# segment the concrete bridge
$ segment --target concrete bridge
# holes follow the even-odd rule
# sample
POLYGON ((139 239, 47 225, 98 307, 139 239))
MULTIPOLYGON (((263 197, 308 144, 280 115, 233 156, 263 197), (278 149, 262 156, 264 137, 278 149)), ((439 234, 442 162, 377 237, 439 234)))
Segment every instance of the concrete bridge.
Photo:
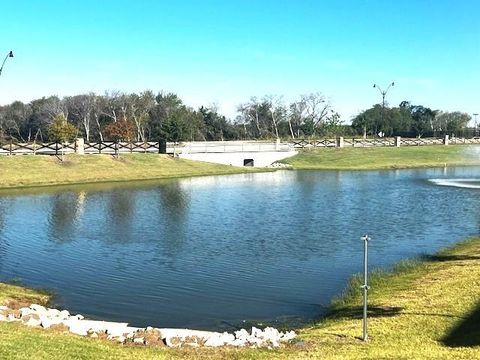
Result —
MULTIPOLYGON (((292 145, 287 143, 273 142, 259 142, 237 141, 217 142, 192 142, 186 143, 181 148, 173 149, 174 154, 186 159, 209 162, 235 166, 246 166, 263 167, 268 166, 277 161, 296 155, 297 153, 292 145)), ((170 147, 169 152, 172 150, 170 147)))

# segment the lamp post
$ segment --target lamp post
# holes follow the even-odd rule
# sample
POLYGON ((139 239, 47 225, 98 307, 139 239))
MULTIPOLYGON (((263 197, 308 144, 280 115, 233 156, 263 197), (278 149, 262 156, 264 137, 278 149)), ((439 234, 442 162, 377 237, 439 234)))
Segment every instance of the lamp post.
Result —
POLYGON ((478 129, 477 125, 478 125, 477 121, 477 117, 479 114, 477 113, 473 113, 474 119, 474 136, 478 136, 478 129))
POLYGON ((5 59, 4 59, 1 67, 0 68, 0 75, 1 75, 3 68, 7 59, 8 58, 12 58, 14 57, 13 52, 14 51, 9 51, 5 57, 5 59))
POLYGON ((384 91, 376 84, 373 85, 374 88, 377 88, 382 96, 382 112, 381 116, 382 124, 384 121, 384 115, 385 101, 385 97, 391 87, 394 86, 394 82, 393 82, 389 84, 385 91, 384 91))

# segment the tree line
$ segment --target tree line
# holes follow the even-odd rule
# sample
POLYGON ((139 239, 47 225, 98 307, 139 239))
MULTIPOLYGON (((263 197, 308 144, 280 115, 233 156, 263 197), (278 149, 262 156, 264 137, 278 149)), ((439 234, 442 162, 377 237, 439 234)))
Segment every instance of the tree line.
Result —
POLYGON ((404 101, 397 107, 390 108, 377 105, 358 114, 352 121, 352 125, 345 125, 326 97, 319 92, 300 96, 297 100, 288 103, 280 96, 253 97, 237 107, 237 117, 231 120, 220 114, 215 106, 203 106, 197 109, 187 106, 175 93, 146 91, 139 93, 126 94, 118 91, 97 95, 92 93, 60 98, 56 96, 45 97, 25 103, 19 101, 0 107, 0 141, 63 141, 75 137, 83 137, 87 142, 115 140, 134 141, 200 141, 254 139, 335 137, 340 136, 430 136, 451 133, 459 134, 466 129, 470 115, 458 112, 442 112, 404 101))

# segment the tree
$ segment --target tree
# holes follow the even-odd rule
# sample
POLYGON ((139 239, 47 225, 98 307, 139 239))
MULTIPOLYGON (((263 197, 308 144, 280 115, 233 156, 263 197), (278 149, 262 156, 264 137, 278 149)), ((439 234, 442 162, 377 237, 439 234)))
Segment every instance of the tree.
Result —
POLYGON ((444 134, 444 135, 448 134, 453 135, 463 133, 467 127, 468 123, 471 119, 470 115, 456 111, 457 112, 439 112, 435 118, 434 123, 435 130, 440 132, 444 134))
POLYGON ((115 142, 115 155, 118 159, 119 154, 118 153, 118 142, 121 141, 131 142, 135 138, 136 128, 134 123, 126 119, 122 119, 116 122, 112 122, 105 127, 105 133, 107 137, 115 142))
MULTIPOLYGON (((64 159, 63 144, 70 141, 74 139, 77 133, 77 129, 72 124, 68 123, 66 118, 64 114, 61 113, 54 117, 52 124, 48 127, 48 136, 50 140, 62 145, 61 160, 63 161, 64 159)), ((58 155, 58 148, 56 148, 56 155, 58 155)))
POLYGON ((70 115, 71 113, 76 123, 83 128, 87 143, 90 139, 91 118, 94 110, 96 97, 94 93, 89 94, 82 95, 78 95, 71 97, 66 97, 64 100, 70 115))

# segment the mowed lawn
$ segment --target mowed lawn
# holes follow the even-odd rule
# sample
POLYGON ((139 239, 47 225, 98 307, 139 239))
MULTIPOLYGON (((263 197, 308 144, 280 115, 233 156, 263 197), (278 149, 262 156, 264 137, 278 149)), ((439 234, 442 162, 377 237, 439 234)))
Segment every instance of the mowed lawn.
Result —
POLYGON ((352 170, 414 168, 471 165, 480 165, 480 145, 465 146, 461 145, 444 146, 440 145, 433 145, 431 146, 416 146, 395 148, 391 147, 387 148, 330 148, 303 150, 297 155, 282 162, 289 164, 295 169, 352 170))
MULTIPOLYGON (((377 272, 372 276, 369 311, 369 332, 370 340, 366 343, 361 341, 362 327, 361 316, 362 312, 359 282, 354 280, 345 296, 335 302, 332 314, 327 318, 298 330, 299 338, 292 344, 277 350, 224 348, 216 349, 184 349, 148 348, 120 345, 97 339, 88 339, 68 334, 29 328, 13 323, 0 323, 0 359, 174 359, 178 358, 203 359, 480 359, 480 238, 475 238, 422 260, 400 263, 393 272, 377 272)), ((3 284, 0 288, 0 302, 7 302, 12 299, 24 299, 26 289, 3 284)), ((32 301, 32 293, 27 290, 27 298, 32 301)), ((40 295, 39 302, 44 301, 44 295, 40 295)))
POLYGON ((251 171, 259 171, 259 169, 245 168, 179 159, 167 155, 153 154, 122 154, 118 160, 112 155, 72 155, 65 156, 65 161, 60 161, 56 156, 35 156, 31 155, 15 156, 0 156, 0 188, 6 188, 59 185, 104 182, 111 182, 164 179, 180 177, 240 173, 251 171))

